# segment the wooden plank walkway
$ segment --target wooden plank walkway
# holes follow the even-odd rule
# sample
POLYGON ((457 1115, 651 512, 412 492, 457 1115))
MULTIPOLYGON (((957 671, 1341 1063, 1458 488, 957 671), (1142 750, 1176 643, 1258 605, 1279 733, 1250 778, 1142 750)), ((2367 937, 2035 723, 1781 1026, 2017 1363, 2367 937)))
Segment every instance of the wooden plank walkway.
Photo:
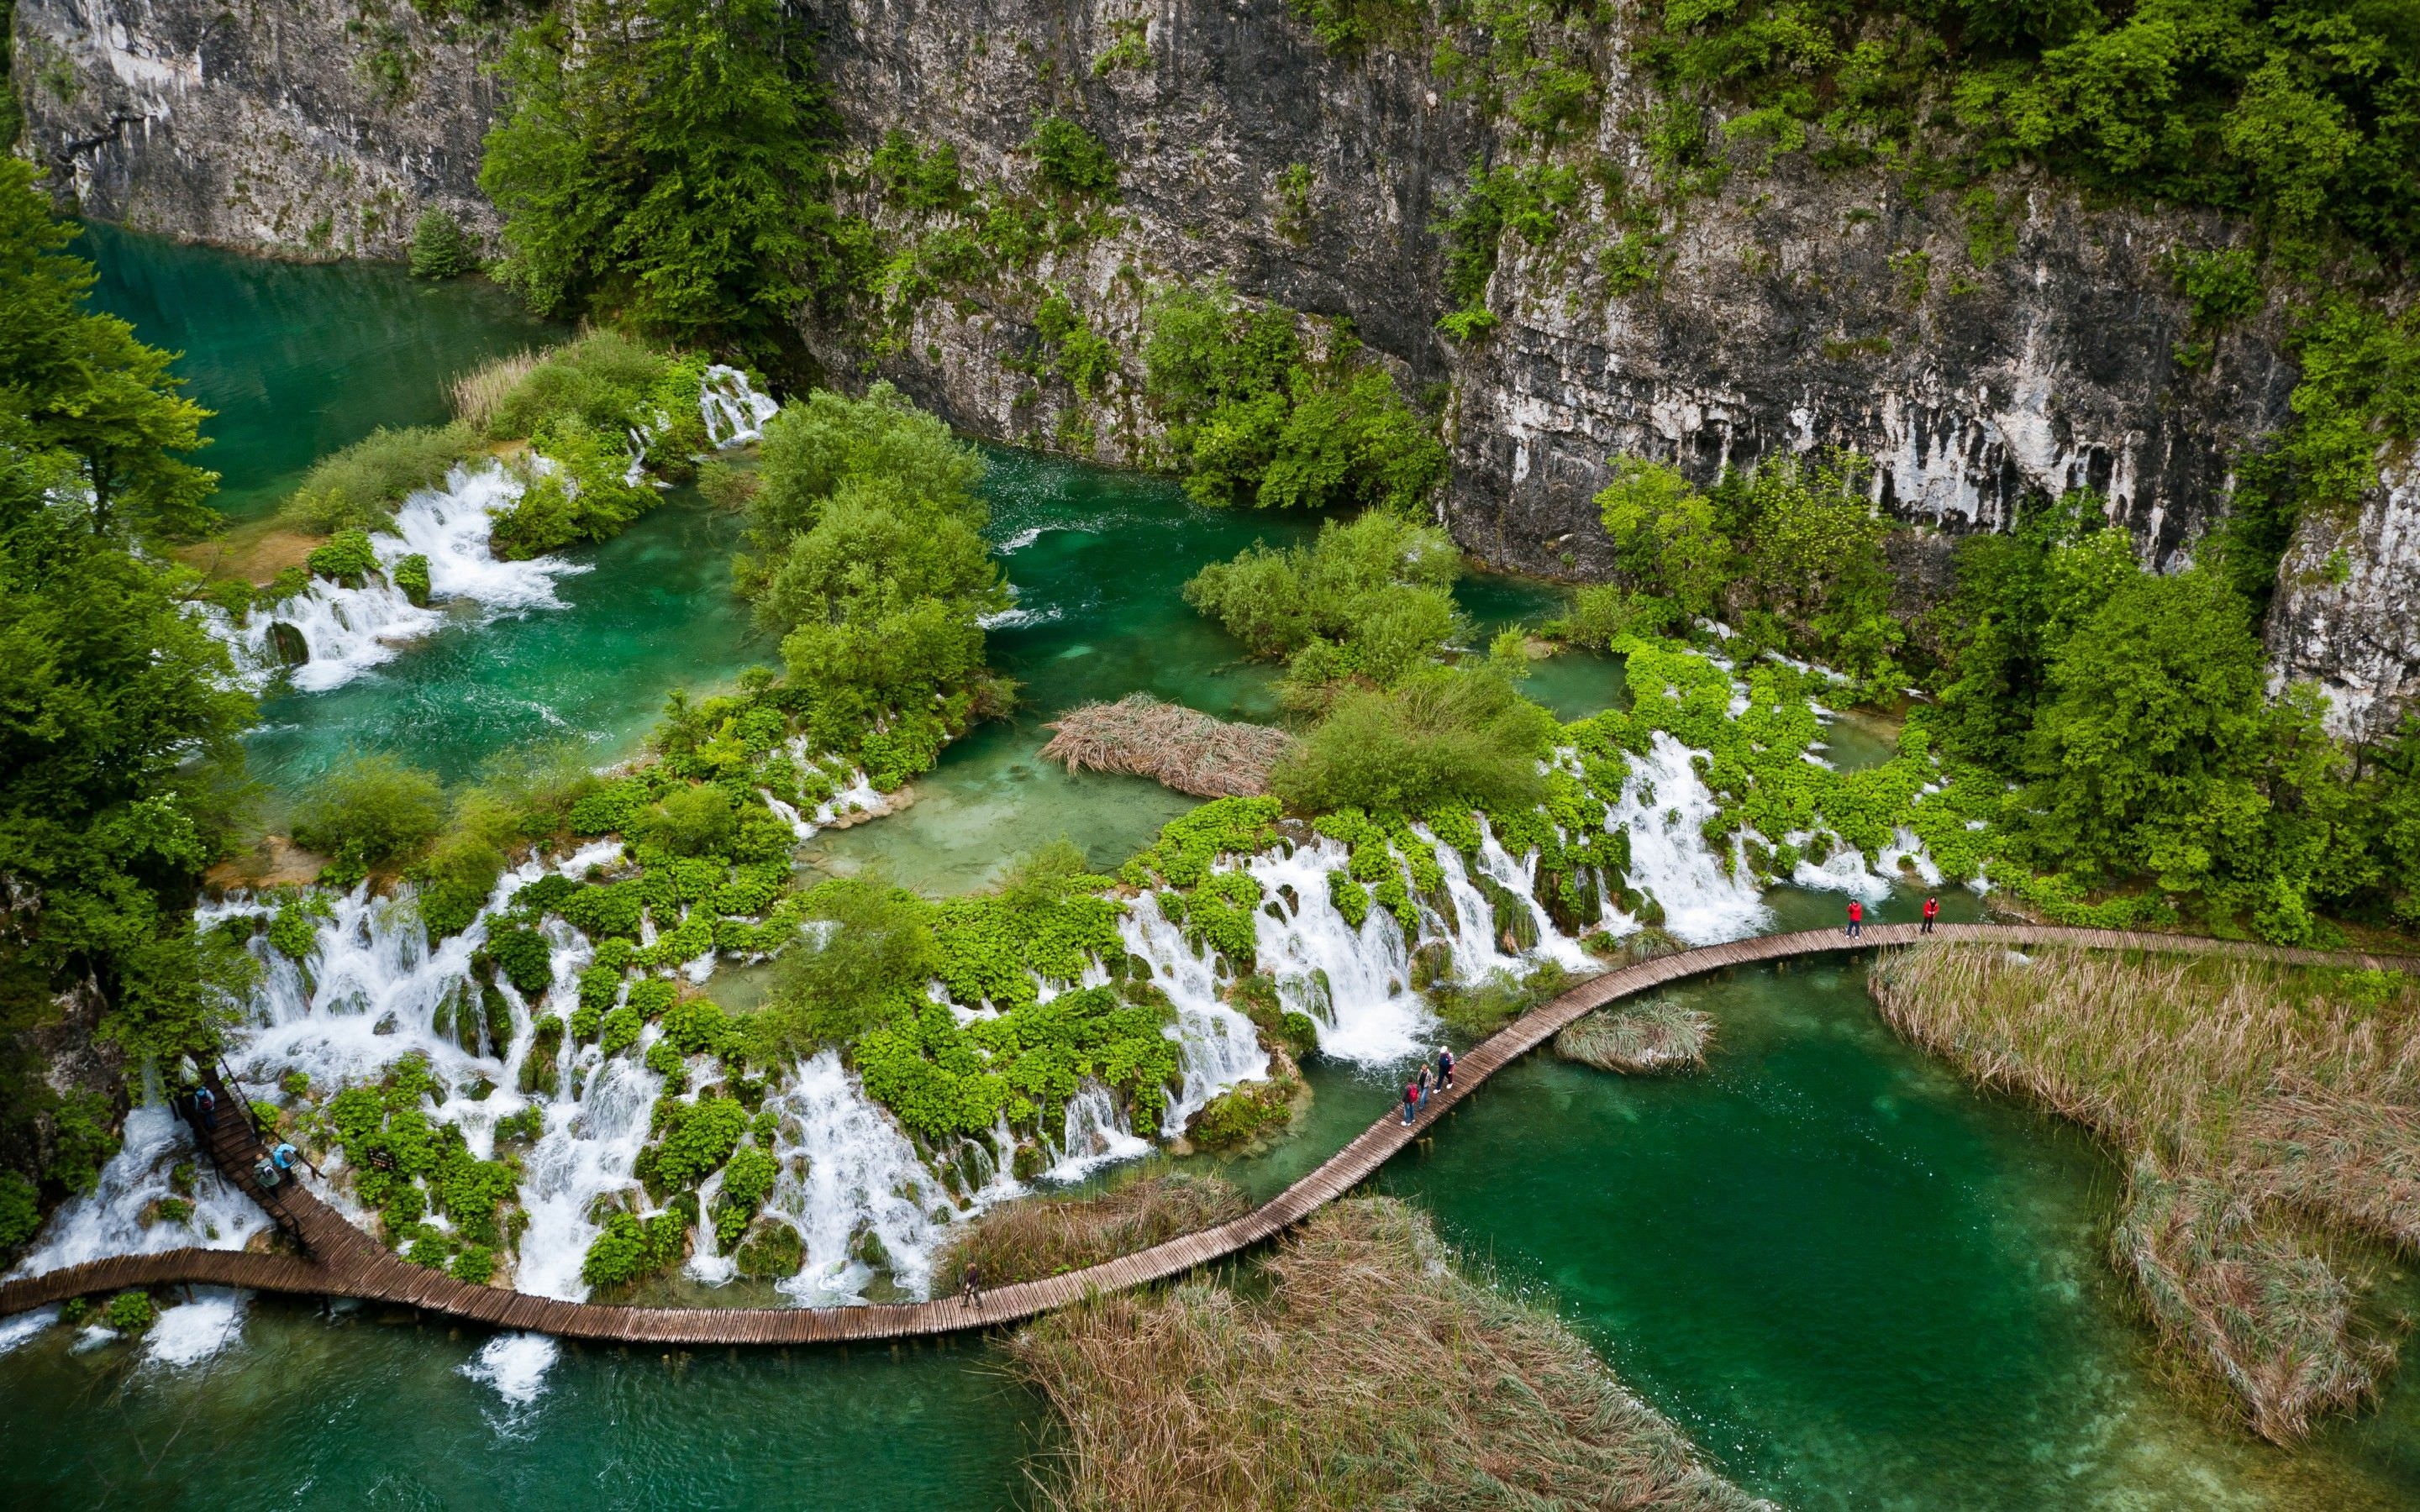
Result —
MULTIPOLYGON (((1652 959, 1595 977, 1524 1015, 1457 1060, 1455 1088, 1434 1097, 1413 1124, 1392 1111, 1278 1196, 1243 1217, 1078 1273, 990 1289, 970 1304, 954 1298, 919 1304, 779 1309, 656 1308, 566 1302, 458 1281, 403 1260, 298 1184, 263 1193, 250 1172, 263 1152, 232 1096, 219 1088, 220 1119, 209 1151, 223 1172, 298 1236, 303 1256, 189 1249, 112 1257, 0 1284, 0 1317, 86 1294, 144 1286, 195 1283, 396 1303, 505 1328, 585 1339, 682 1346, 838 1343, 929 1335, 1014 1323, 1098 1294, 1160 1281, 1268 1241, 1363 1181, 1502 1069, 1590 1011, 1624 997, 1732 966, 1918 943, 1917 925, 1871 925, 1854 942, 1837 929, 1759 936, 1652 959)), ((2018 924, 1938 926, 1939 940, 2237 956, 2296 964, 2420 969, 2414 959, 2276 948, 2188 936, 2018 924)))

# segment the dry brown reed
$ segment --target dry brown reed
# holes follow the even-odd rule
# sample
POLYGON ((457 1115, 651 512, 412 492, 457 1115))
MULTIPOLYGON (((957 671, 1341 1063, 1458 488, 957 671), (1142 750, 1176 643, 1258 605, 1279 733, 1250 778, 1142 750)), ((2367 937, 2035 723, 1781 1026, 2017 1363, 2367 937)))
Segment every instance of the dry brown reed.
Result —
POLYGON ((544 354, 533 348, 498 358, 455 378, 450 389, 454 413, 483 435, 489 435, 492 420, 507 395, 543 361, 544 354))
POLYGON ((1041 756, 1066 764, 1071 771, 1110 771, 1151 778, 1179 792, 1201 797, 1265 795, 1271 767, 1293 748, 1293 738, 1280 729, 1222 720, 1139 692, 1115 702, 1095 702, 1074 709, 1045 728, 1055 732, 1041 756))
POLYGON ((1553 1041, 1554 1052, 1563 1057, 1623 1074, 1648 1074, 1702 1066, 1714 1031, 1714 1020, 1706 1012, 1686 1009, 1671 998, 1657 998, 1622 1004, 1589 1014, 1559 1031, 1553 1041))
POLYGON ((2368 1398, 2395 1358, 2332 1256, 2350 1235, 2420 1248, 2420 1003, 2408 978, 2243 961, 2048 950, 2030 958, 1996 947, 1940 944, 1884 960, 1869 976, 1871 990, 1890 1024, 1987 1085, 2035 1097, 2102 1135, 2130 1158, 2130 1190, 2112 1246, 2164 1335, 2234 1391, 2254 1431, 2282 1443, 2304 1437, 2315 1415, 2368 1398))
POLYGON ((1021 1371, 1048 1396, 1072 1431, 1065 1464, 1041 1487, 1047 1504, 1068 1509, 1435 1508, 1581 1507, 1740 1510, 1765 1506, 1709 1471, 1682 1432, 1628 1391, 1574 1333, 1558 1320, 1465 1277, 1423 1214, 1391 1198, 1349 1198, 1321 1211, 1261 1266, 1265 1296, 1193 1279, 1156 1296, 1118 1293, 1055 1315, 1028 1327, 1010 1347, 1021 1371))
POLYGON ((1246 1215, 1253 1205, 1239 1189, 1219 1177, 1193 1172, 1147 1170, 1105 1192, 1082 1196, 1024 1198, 996 1207, 956 1227, 935 1263, 936 1285, 956 1285, 970 1261, 977 1265, 985 1288, 1040 1279, 1093 1266, 1246 1215))

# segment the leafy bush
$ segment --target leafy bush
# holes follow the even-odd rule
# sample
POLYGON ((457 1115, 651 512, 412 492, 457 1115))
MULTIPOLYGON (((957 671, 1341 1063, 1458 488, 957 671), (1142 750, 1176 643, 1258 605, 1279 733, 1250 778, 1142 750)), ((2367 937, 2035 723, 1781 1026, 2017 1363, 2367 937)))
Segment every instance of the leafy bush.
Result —
POLYGON ((1300 671, 1324 682, 1349 675, 1389 686, 1434 658, 1442 645, 1466 629, 1450 592, 1461 570, 1461 555, 1444 530, 1373 512, 1347 523, 1326 522, 1312 547, 1278 550, 1256 545, 1230 562, 1205 566, 1184 589, 1187 603, 1217 619, 1258 657, 1297 657, 1300 671), (1300 661, 1303 652, 1316 645, 1321 655, 1300 661))
POLYGON ((315 533, 383 529, 391 525, 396 508, 410 494, 443 484, 452 469, 477 454, 477 438, 469 427, 458 423, 442 426, 380 428, 365 439, 317 461, 280 510, 280 520, 291 528, 315 533))
POLYGON ((689 1227, 678 1211, 664 1211, 644 1220, 625 1211, 610 1214, 583 1257, 582 1278, 590 1287, 602 1288, 625 1286, 672 1269, 686 1254, 689 1227))
POLYGON ((1145 348, 1146 392, 1169 424, 1169 441, 1185 463, 1187 492, 1203 503, 1218 505, 1248 501, 1261 507, 1324 507, 1334 504, 1370 504, 1407 513, 1419 509, 1450 471, 1449 458, 1429 425, 1402 402, 1384 370, 1360 362, 1357 343, 1343 330, 1330 332, 1328 358, 1314 363, 1304 351, 1293 312, 1275 307, 1256 311, 1240 305, 1223 281, 1199 288, 1166 291, 1154 307, 1145 348))
POLYGON ((127 1290, 115 1295, 104 1309, 103 1319, 108 1327, 121 1334, 139 1334, 148 1329, 157 1317, 157 1310, 149 1293, 140 1290, 127 1290))
POLYGON ((312 550, 305 561, 313 575, 355 587, 361 586, 367 578, 378 572, 378 562, 366 533, 359 529, 348 529, 337 532, 329 542, 312 550))
POLYGON ((18 1172, 0 1172, 0 1254, 10 1252, 29 1242, 39 1229, 41 1219, 38 1190, 34 1183, 18 1172))
POLYGON ((930 920, 930 907, 912 894, 863 879, 848 878, 821 883, 800 899, 801 915, 809 922, 800 939, 781 957, 763 1007, 741 1022, 752 1061, 777 1064, 823 1045, 850 1043, 870 1028, 923 1000, 923 986, 941 970, 942 955, 930 920))
POLYGON ((1026 147, 1036 160, 1038 177, 1045 184, 1069 194, 1115 200, 1120 167, 1105 147, 1078 122, 1055 114, 1038 119, 1026 147))
POLYGON ((657 503, 657 491, 644 481, 630 481, 628 457, 617 432, 608 433, 575 416, 556 416, 546 421, 531 438, 533 451, 551 465, 528 478, 520 499, 494 517, 490 548, 503 560, 525 560, 577 542, 609 540, 657 503))
POLYGON ((1418 814, 1449 805, 1489 810, 1528 808, 1544 795, 1539 764, 1557 733, 1553 717, 1520 695, 1508 679, 1490 667, 1474 670, 1437 669, 1416 674, 1392 690, 1354 690, 1340 696, 1325 719, 1271 773, 1271 789, 1292 809, 1308 813, 1353 807, 1378 814, 1418 814))
POLYGON ((427 608, 432 589, 428 560, 425 554, 413 553, 401 558, 394 564, 390 576, 394 584, 414 606, 427 608))
POLYGON ((447 813, 442 791, 433 777, 383 753, 350 758, 319 779, 299 803, 291 825, 296 842, 351 867, 376 867, 406 858, 438 834, 447 813))

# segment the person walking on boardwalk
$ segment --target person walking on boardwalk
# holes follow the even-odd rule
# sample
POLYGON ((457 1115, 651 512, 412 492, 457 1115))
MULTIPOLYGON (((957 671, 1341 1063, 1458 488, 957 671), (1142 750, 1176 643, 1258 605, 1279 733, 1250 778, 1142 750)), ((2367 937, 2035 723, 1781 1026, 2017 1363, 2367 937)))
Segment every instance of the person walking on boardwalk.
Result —
POLYGON ((961 1295, 962 1305, 971 1308, 980 1303, 982 1292, 978 1264, 970 1260, 966 1267, 961 1295))
POLYGON ((1423 1109, 1435 1088, 1435 1078, 1433 1070, 1423 1058, 1417 1074, 1417 1084, 1419 1095, 1419 1104, 1423 1109))
POLYGON ((1862 901, 1852 899, 1847 905, 1847 916, 1846 935, 1850 938, 1860 938, 1864 914, 1862 901))
POLYGON ((1441 1046, 1436 1057, 1439 1088, 1450 1089, 1453 1085, 1454 1058, 1449 1047, 1441 1046))
POLYGON ((215 1096, 207 1085, 196 1088, 194 1094, 194 1104, 196 1112, 207 1132, 214 1133, 216 1128, 215 1096))
POLYGON ((1929 935, 1932 933, 1939 910, 1937 897, 1928 896, 1923 903, 1921 913, 1920 933, 1929 935))
POLYGON ((1406 1085, 1404 1093, 1404 1103, 1403 1121, 1407 1126, 1414 1122, 1419 1096, 1419 1088, 1417 1081, 1406 1085))

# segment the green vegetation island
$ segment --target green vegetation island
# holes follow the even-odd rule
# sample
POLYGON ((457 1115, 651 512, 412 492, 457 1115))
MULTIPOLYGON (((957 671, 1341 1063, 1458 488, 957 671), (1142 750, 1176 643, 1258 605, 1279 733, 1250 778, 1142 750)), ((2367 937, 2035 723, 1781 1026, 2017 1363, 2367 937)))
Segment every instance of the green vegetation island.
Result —
POLYGON ((401 0, 334 7, 0 0, 0 1490, 28 1505, 237 1496, 571 1503, 612 1475, 666 1501, 1095 1507, 2401 1506, 2420 1501, 2420 1403, 2399 1371, 2420 1293, 2420 15, 2409 4, 1610 5, 1548 0, 1190 0, 1009 16, 936 0, 401 0), (852 1319, 866 1346, 746 1344, 765 1318, 852 1319), (722 1316, 733 1348, 654 1347, 645 1319, 722 1316), (413 1280, 341 1302, 281 1296, 342 1269, 413 1280), (1819 931, 1766 965, 1708 948, 1819 931))

